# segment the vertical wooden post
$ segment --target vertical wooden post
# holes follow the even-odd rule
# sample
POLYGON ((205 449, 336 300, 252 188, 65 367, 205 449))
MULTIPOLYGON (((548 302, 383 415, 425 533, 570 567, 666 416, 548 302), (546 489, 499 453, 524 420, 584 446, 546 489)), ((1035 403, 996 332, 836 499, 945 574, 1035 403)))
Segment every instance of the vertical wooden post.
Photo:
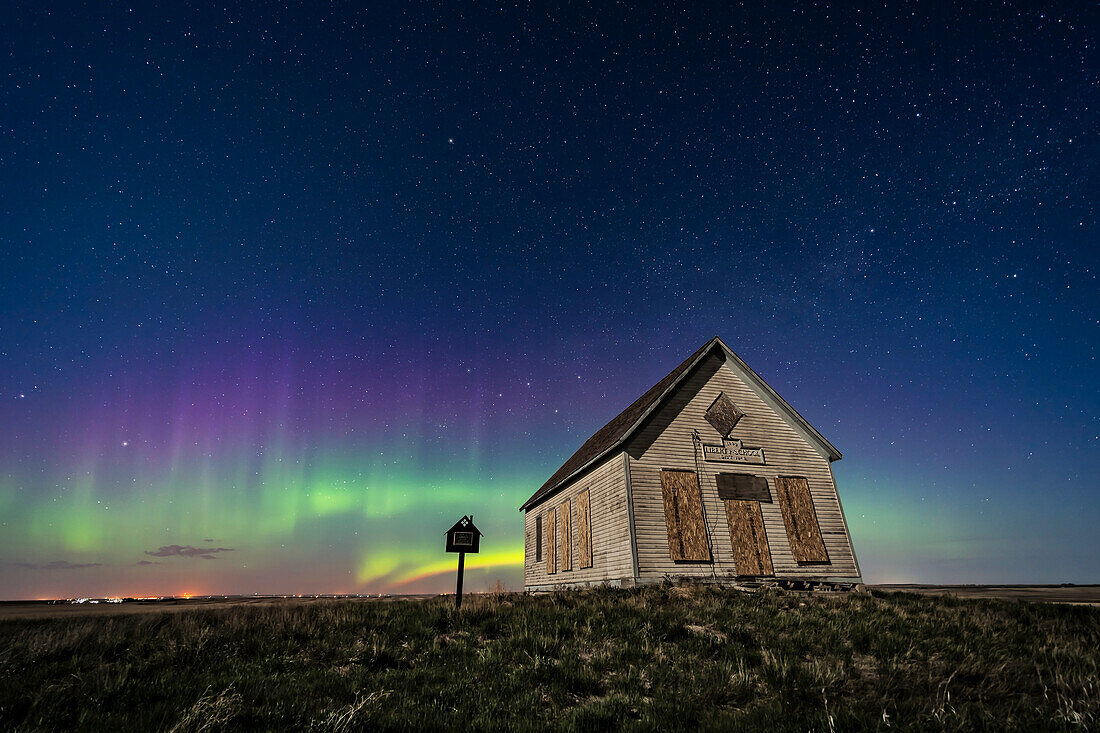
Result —
POLYGON ((461 605, 462 590, 464 566, 464 560, 465 552, 460 552, 459 555, 457 580, 456 603, 456 609, 459 609, 461 605))

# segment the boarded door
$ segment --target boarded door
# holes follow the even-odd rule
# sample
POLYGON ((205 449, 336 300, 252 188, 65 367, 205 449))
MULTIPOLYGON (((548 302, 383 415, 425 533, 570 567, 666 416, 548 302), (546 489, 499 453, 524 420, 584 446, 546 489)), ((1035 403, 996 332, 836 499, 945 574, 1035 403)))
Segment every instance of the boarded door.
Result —
POLYGON ((735 565, 738 575, 755 576, 769 576, 774 574, 772 562, 759 501, 723 499, 725 510, 731 537, 735 565))
POLYGON ((671 558, 675 561, 700 561, 709 562, 711 558, 706 532, 698 480, 694 471, 661 470, 661 479, 667 531, 671 558))
POLYGON ((578 562, 580 568, 589 568, 593 566, 592 557, 590 505, 590 491, 586 489, 577 496, 577 521, 578 543, 578 562))
POLYGON ((556 574, 556 513, 554 509, 550 509, 547 513, 547 530, 545 534, 547 539, 546 554, 547 565, 546 570, 547 574, 556 574))
POLYGON ((828 557, 823 541, 807 480, 800 477, 778 477, 776 481, 777 493, 794 559, 799 562, 829 562, 828 557))
POLYGON ((560 537, 561 553, 561 561, 560 566, 562 571, 570 571, 572 568, 572 544, 571 521, 572 517, 570 501, 567 499, 559 505, 560 521, 559 519, 561 533, 560 537))

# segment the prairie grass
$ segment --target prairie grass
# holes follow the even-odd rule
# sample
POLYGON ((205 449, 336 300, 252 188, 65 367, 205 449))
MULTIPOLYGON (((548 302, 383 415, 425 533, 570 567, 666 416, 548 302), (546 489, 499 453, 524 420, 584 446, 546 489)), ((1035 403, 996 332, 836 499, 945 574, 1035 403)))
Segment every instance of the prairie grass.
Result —
POLYGON ((680 729, 808 731, 903 730, 1089 730, 1100 726, 1100 609, 996 600, 963 600, 898 593, 808 595, 772 590, 748 593, 714 587, 669 584, 629 590, 601 589, 534 596, 499 593, 467 597, 457 613, 450 598, 396 602, 338 601, 126 615, 0 621, 0 730, 171 730, 274 729, 344 731, 368 729, 680 729))

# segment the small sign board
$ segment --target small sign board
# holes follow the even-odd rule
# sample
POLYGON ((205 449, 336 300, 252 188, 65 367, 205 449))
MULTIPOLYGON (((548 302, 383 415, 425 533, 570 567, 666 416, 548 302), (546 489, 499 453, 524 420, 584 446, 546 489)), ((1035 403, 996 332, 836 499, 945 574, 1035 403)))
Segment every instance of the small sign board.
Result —
POLYGON ((757 447, 745 447, 741 440, 735 439, 731 440, 723 440, 721 445, 702 444, 703 457, 705 461, 717 462, 765 465, 765 460, 763 448, 757 447))
POLYGON ((481 533, 472 522, 472 517, 464 516, 446 532, 446 552, 478 553, 481 533))

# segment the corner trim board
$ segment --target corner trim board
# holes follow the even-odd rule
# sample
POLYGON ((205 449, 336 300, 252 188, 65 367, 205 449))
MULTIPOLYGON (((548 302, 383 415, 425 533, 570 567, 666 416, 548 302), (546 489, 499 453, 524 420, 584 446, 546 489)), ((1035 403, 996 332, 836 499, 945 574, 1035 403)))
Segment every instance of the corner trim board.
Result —
POLYGON ((831 462, 829 462, 828 467, 833 487, 833 492, 836 498, 844 530, 845 538, 857 573, 862 583, 862 572, 855 552, 850 530, 847 521, 846 516, 841 501, 840 494, 831 462))
POLYGON ((622 453, 624 469, 625 489, 627 508, 628 525, 632 563, 633 579, 636 585, 640 577, 637 542, 631 481, 630 464, 630 455, 624 450, 622 453))

